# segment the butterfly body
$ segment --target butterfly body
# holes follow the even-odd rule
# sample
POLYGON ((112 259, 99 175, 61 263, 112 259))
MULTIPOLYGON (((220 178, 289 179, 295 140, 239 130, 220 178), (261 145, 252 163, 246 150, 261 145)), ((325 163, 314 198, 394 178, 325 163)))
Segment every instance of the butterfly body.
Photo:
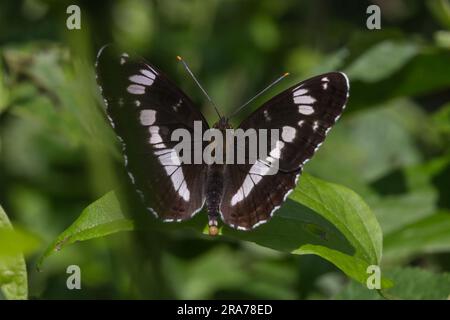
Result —
MULTIPOLYGON (((262 157, 258 154, 256 161, 236 162, 228 163, 229 140, 222 144, 224 162, 207 163, 203 161, 183 162, 176 150, 177 142, 172 139, 174 133, 178 128, 195 135, 196 124, 204 132, 210 130, 206 120, 189 98, 156 67, 141 59, 133 58, 124 53, 119 54, 108 47, 100 50, 97 60, 97 79, 103 95, 109 120, 122 145, 126 168, 131 181, 147 209, 157 217, 167 222, 188 220, 203 208, 207 210, 210 235, 217 235, 219 219, 231 227, 241 230, 250 230, 268 221, 294 188, 306 162, 312 157, 324 140, 328 132, 342 113, 348 98, 349 86, 347 77, 338 71, 317 76, 294 85, 265 103, 242 122, 237 129, 247 132, 253 130, 260 132, 280 132, 274 144, 267 142, 267 155, 262 157)), ((209 143, 219 142, 193 139, 188 149, 205 151, 209 143)), ((213 127, 224 135, 231 126, 226 117, 221 117, 213 127)), ((249 151, 254 144, 261 146, 259 135, 258 140, 233 147, 234 152, 249 151)))
MULTIPOLYGON (((205 191, 206 199, 205 204, 208 216, 209 233, 214 236, 217 231, 218 221, 220 217, 220 206, 222 198, 224 186, 226 164, 216 163, 208 165, 207 171, 206 188, 206 193, 205 191)), ((232 127, 229 123, 228 119, 224 117, 220 117, 219 121, 214 124, 212 128, 219 130, 222 136, 226 136, 226 129, 232 129, 232 127)), ((226 143, 223 146, 222 153, 226 159, 226 152, 227 148, 226 143)), ((214 141, 209 141, 210 143, 214 143, 214 141)))
POLYGON ((220 205, 223 192, 224 184, 225 164, 210 164, 207 169, 206 192, 206 207, 208 215, 208 226, 217 226, 220 215, 220 205))

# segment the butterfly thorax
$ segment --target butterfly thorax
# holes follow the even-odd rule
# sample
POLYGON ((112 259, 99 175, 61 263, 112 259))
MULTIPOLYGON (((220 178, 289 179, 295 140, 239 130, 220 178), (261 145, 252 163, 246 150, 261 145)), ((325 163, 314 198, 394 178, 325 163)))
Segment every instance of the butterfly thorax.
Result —
POLYGON ((223 131, 227 129, 231 129, 232 127, 227 118, 225 117, 221 117, 213 126, 213 128, 218 129, 222 131, 223 129, 223 131))

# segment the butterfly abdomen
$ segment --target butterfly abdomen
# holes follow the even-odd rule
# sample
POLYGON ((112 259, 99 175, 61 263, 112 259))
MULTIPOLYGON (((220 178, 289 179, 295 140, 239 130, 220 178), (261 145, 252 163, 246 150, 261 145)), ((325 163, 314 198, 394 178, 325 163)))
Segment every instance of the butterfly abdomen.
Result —
POLYGON ((208 214, 209 223, 210 229, 210 233, 217 229, 221 200, 223 192, 224 182, 224 164, 211 164, 208 168, 207 174, 206 191, 206 207, 208 214))

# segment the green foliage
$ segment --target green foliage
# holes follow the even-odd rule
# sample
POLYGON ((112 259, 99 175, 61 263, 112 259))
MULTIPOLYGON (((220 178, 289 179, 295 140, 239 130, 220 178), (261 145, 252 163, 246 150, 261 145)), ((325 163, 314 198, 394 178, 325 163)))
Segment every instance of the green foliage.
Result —
MULTIPOLYGON (((350 190, 344 187, 322 181, 306 174, 302 177, 303 181, 290 197, 292 201, 284 206, 271 222, 252 232, 240 232, 224 227, 220 233, 224 236, 253 242, 266 247, 299 255, 308 254, 315 254, 329 261, 334 264, 350 277, 364 284, 367 279, 367 267, 372 264, 379 264, 381 259, 382 241, 381 230, 375 217, 368 207, 360 197, 350 190), (318 219, 298 203, 316 212, 326 220, 318 219)), ((121 211, 119 203, 114 193, 110 192, 87 207, 76 221, 53 242, 40 259, 39 267, 45 258, 55 251, 59 251, 66 245, 103 236, 120 231, 128 231, 133 228, 133 224, 121 211)), ((196 229, 207 234, 207 224, 198 224, 196 229)), ((383 288, 393 285, 387 280, 383 280, 383 288)), ((161 229, 165 226, 157 225, 161 229)))
POLYGON ((6 299, 27 299, 28 295, 27 270, 23 254, 28 254, 34 251, 39 244, 39 241, 33 236, 23 231, 13 230, 8 217, 0 205, 0 244, 9 244, 6 246, 4 245, 0 246, 0 289, 6 299))
POLYGON ((396 259, 407 256, 415 255, 418 253, 427 253, 448 252, 450 249, 450 212, 440 212, 410 224, 401 229, 386 236, 385 240, 385 244, 389 256, 395 257, 396 259))
MULTIPOLYGON (((430 300, 434 299, 439 300, 448 300, 450 293, 450 274, 446 273, 438 274, 426 271, 416 268, 396 268, 388 272, 387 276, 391 278, 397 285, 387 290, 383 290, 384 297, 390 299, 403 299, 418 300, 423 299, 430 300)), ((382 297, 372 290, 368 290, 352 283, 341 293, 335 298, 340 299, 382 299, 382 297)))
POLYGON ((417 46, 413 43, 406 42, 402 43, 398 43, 387 40, 388 41, 381 42, 372 47, 351 64, 346 70, 349 77, 353 80, 358 80, 368 82, 376 82, 384 79, 396 72, 410 60, 413 56, 417 54, 418 50, 417 46))
POLYGON ((65 246, 77 242, 105 236, 120 231, 128 231, 133 229, 133 222, 125 218, 121 211, 118 201, 113 192, 110 192, 86 208, 72 225, 59 235, 43 254, 38 263, 38 270, 41 267, 43 260, 55 251, 59 251, 65 246))

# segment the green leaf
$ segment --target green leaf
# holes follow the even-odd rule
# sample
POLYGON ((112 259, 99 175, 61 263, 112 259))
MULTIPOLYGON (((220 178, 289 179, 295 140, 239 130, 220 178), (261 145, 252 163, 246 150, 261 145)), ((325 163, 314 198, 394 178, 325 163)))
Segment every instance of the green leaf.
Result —
MULTIPOLYGON (((4 296, 8 299, 27 299, 28 295, 27 271, 25 261, 23 255, 20 253, 16 253, 11 255, 4 255, 0 256, 0 288, 4 296)), ((12 231, 12 226, 6 214, 0 205, 0 230, 7 229, 12 231)), ((11 242, 2 242, 0 238, 0 244, 1 248, 11 245, 11 242)), ((11 234, 7 235, 11 237, 11 234)))
POLYGON ((415 56, 397 72, 393 73, 390 77, 383 79, 375 84, 361 81, 358 81, 350 76, 352 84, 351 95, 349 107, 353 110, 362 109, 372 107, 377 104, 382 104, 391 99, 403 97, 424 95, 448 88, 450 85, 450 77, 446 76, 450 73, 450 68, 448 50, 432 49, 428 50, 424 50, 419 54, 415 56))
MULTIPOLYGON (((355 193, 345 187, 323 181, 304 173, 299 185, 287 201, 270 222, 250 232, 237 231, 226 226, 221 228, 221 236, 253 242, 279 251, 297 254, 315 254, 333 263, 345 273, 360 282, 364 284, 368 276, 366 270, 369 265, 380 263, 382 246, 382 236, 380 227, 372 212, 362 199, 355 193)), ((40 260, 38 267, 52 253, 71 243, 104 236, 116 232, 134 229, 132 221, 125 218, 122 212, 118 201, 114 193, 110 192, 86 208, 77 220, 52 243, 40 260)), ((147 227, 169 230, 186 226, 207 234, 207 229, 205 215, 200 215, 190 221, 182 224, 167 224, 152 219, 147 227)), ((390 281, 383 279, 383 286, 387 288, 391 285, 390 281)))
MULTIPOLYGON (((308 164, 308 169, 315 175, 325 176, 329 179, 345 185, 361 192, 361 185, 371 182, 400 167, 420 163, 421 157, 410 128, 424 123, 423 115, 417 115, 419 107, 407 99, 399 99, 387 102, 375 108, 366 110, 344 116, 332 131, 332 134, 327 137, 327 143, 323 145, 313 161, 308 164), (367 141, 371 141, 370 145, 367 141)), ((427 128, 421 131, 423 137, 427 134, 427 128)))
POLYGON ((355 80, 359 80, 367 82, 375 82, 386 78, 398 70, 410 60, 419 51, 415 44, 408 42, 394 42, 390 40, 382 42, 378 43, 363 54, 349 66, 346 70, 350 79, 355 80))
MULTIPOLYGON (((395 281, 395 286, 381 292, 384 296, 390 299, 408 299, 412 300, 425 299, 434 299, 447 300, 450 296, 450 274, 446 273, 438 274, 416 268, 397 268, 386 272, 387 276, 395 281)), ((383 299, 376 291, 365 288, 354 282, 348 285, 339 295, 334 298, 339 299, 378 299, 383 299)))
POLYGON ((427 253, 450 252, 450 212, 441 212, 414 223, 386 236, 385 241, 385 254, 391 259, 399 259, 408 256, 415 255, 421 253, 427 253))
POLYGON ((364 201, 355 193, 351 190, 342 186, 323 181, 306 174, 304 174, 298 187, 293 193, 290 198, 310 208, 332 223, 342 233, 355 249, 355 256, 368 262, 374 264, 380 263, 382 247, 382 234, 381 229, 374 215, 364 201))
POLYGON ((382 227, 384 233, 387 234, 394 232, 411 223, 433 214, 436 209, 435 204, 437 197, 435 191, 428 189, 418 190, 396 196, 386 196, 371 202, 372 207, 382 227))
MULTIPOLYGON (((338 251, 327 248, 328 247, 309 245, 304 245, 291 253, 302 255, 303 254, 314 254, 319 256, 327 260, 335 265, 346 274, 346 275, 362 284, 366 284, 367 279, 368 275, 367 271, 369 266, 372 265, 366 261, 355 256, 348 255, 338 251)), ((381 288, 388 288, 393 286, 393 282, 389 279, 382 277, 381 282, 381 288)))
POLYGON ((79 241, 83 241, 104 236, 121 231, 128 231, 134 228, 132 221, 124 217, 121 210, 120 205, 114 193, 110 192, 88 206, 81 214, 73 224, 57 237, 53 243, 49 246, 38 261, 37 268, 40 269, 44 260, 50 255, 68 245, 79 241))

